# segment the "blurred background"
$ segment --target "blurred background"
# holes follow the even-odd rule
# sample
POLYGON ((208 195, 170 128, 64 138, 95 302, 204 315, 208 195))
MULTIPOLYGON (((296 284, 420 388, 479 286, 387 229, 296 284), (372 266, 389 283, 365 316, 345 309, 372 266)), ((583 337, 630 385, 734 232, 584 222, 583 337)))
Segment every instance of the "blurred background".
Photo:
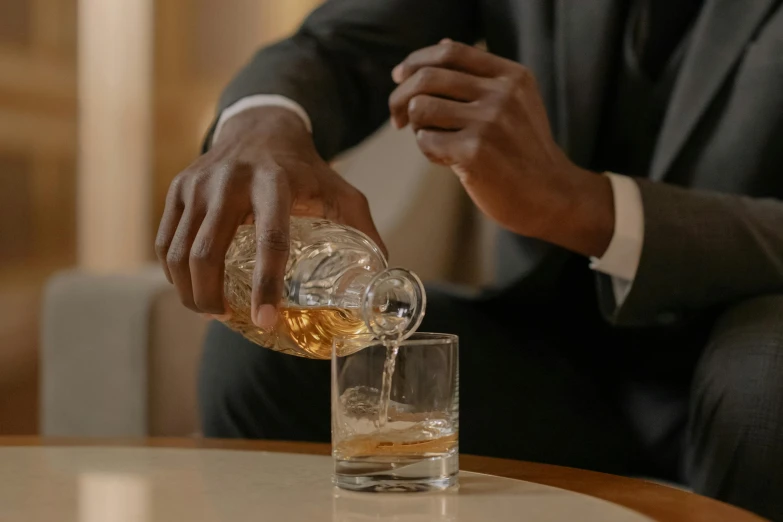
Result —
MULTIPOLYGON (((175 331, 161 333, 155 306, 147 304, 141 321, 130 326, 112 322, 134 298, 128 295, 151 280, 146 300, 174 299, 161 293, 152 244, 170 180, 196 157, 221 89, 257 47, 290 34, 319 0, 1 0, 0 5, 0 434, 62 433, 64 423, 78 432, 81 414, 97 416, 111 405, 84 404, 107 383, 91 383, 83 374, 100 353, 140 353, 149 372, 169 373, 149 367, 156 354, 151 337, 184 338, 175 331), (141 330, 145 332, 135 347, 118 346, 141 330), (57 400, 64 395, 77 404, 64 406, 57 400), (84 337, 90 329, 102 330, 100 335, 84 337)), ((394 264, 412 267, 427 280, 476 284, 491 278, 491 264, 484 255, 493 230, 476 216, 451 175, 427 165, 407 132, 399 133, 386 128, 364 146, 336 162, 339 171, 366 193, 394 264)), ((180 352, 170 356, 167 364, 193 371, 199 342, 191 335, 185 348, 188 364, 179 364, 180 352)), ((150 427, 158 399, 148 388, 141 395, 141 424, 150 427)), ((165 320, 182 323, 194 320, 177 309, 165 320)), ((103 363, 114 364, 119 375, 127 364, 110 358, 103 363)), ((187 371, 181 387, 191 386, 187 371)), ((98 426, 96 434, 113 434, 98 426)))

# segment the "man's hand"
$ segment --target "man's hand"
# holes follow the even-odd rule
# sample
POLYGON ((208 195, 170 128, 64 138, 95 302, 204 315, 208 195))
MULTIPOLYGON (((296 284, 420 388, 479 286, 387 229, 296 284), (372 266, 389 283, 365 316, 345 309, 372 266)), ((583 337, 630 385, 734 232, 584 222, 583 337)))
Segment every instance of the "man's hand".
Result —
POLYGON ((366 233, 384 250, 383 244, 373 223, 366 198, 331 169, 318 155, 309 133, 297 115, 284 108, 266 107, 249 110, 229 119, 213 147, 173 180, 171 185, 156 241, 156 253, 170 282, 175 285, 184 305, 195 311, 220 316, 230 314, 223 292, 224 263, 225 255, 239 225, 256 222, 257 254, 252 293, 252 319, 260 327, 272 327, 276 320, 276 307, 281 299, 284 273, 289 249, 289 218, 291 214, 321 217, 354 227, 366 233))
POLYGON ((502 226, 519 234, 546 240, 586 255, 601 256, 606 249, 613 233, 614 215, 611 186, 607 178, 579 168, 568 159, 553 139, 546 112, 533 76, 524 66, 470 46, 444 40, 440 44, 415 51, 393 70, 393 78, 399 84, 389 101, 393 124, 398 128, 411 124, 421 151, 433 162, 451 167, 477 206, 502 226))

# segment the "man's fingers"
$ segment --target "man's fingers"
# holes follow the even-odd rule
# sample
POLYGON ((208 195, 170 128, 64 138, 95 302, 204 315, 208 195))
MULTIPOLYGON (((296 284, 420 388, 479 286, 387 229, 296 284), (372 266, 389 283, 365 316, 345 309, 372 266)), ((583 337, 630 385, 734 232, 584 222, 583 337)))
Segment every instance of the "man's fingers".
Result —
POLYGON ((423 94, 468 102, 478 99, 485 91, 484 79, 465 73, 437 67, 422 67, 403 82, 394 90, 389 99, 389 105, 393 124, 398 128, 404 127, 408 123, 407 112, 410 101, 415 97, 423 94))
POLYGON ((251 298, 251 316, 255 324, 262 328, 269 329, 275 326, 277 318, 277 308, 283 295, 284 275, 289 253, 291 197, 287 182, 280 176, 263 177, 264 182, 253 188, 253 205, 256 233, 256 261, 251 298))
POLYGON ((199 312, 200 310, 195 303, 194 299, 190 269, 190 253, 193 242, 198 232, 204 215, 196 212, 189 206, 184 212, 168 251, 166 259, 169 272, 183 304, 190 309, 199 312))
POLYGON ((193 300, 200 311, 223 317, 231 313, 226 306, 224 295, 224 286, 225 256, 242 217, 234 213, 216 210, 210 210, 207 214, 194 241, 190 252, 189 265, 193 283, 193 300))
POLYGON ((454 132, 452 131, 443 131, 427 129, 422 129, 416 132, 416 139, 420 149, 432 162, 449 167, 459 163, 471 152, 465 149, 471 147, 472 140, 469 139, 467 132, 463 131, 454 132))
POLYGON ((414 131, 424 128, 446 130, 459 130, 470 124, 475 118, 476 108, 471 104, 424 95, 418 95, 411 99, 408 105, 407 116, 414 131))
POLYGON ((481 77, 495 77, 500 76, 511 67, 518 66, 518 64, 466 44, 446 40, 436 45, 423 48, 413 52, 394 69, 394 77, 401 84, 423 67, 434 67, 454 70, 481 77))
POLYGON ((175 181, 172 185, 168 194, 163 215, 159 227, 155 243, 155 251, 165 274, 169 282, 174 283, 167 263, 167 258, 169 250, 184 210, 184 204, 181 197, 177 182, 175 181))

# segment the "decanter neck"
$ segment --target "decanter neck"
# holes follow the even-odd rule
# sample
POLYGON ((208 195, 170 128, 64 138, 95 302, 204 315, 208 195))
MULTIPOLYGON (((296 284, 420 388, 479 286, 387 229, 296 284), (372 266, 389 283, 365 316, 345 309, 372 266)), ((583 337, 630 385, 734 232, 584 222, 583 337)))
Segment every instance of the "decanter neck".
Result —
POLYGON ((366 285, 361 303, 362 316, 371 333, 381 339, 404 339, 416 331, 423 319, 426 307, 426 295, 422 282, 416 274, 408 270, 400 268, 390 268, 377 273, 366 285))

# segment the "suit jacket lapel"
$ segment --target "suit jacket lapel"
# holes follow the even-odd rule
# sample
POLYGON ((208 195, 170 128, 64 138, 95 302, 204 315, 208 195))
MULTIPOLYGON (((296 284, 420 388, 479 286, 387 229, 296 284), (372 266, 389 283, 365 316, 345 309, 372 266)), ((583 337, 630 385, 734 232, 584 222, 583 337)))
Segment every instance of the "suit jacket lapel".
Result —
POLYGON ((613 50, 620 27, 620 2, 616 0, 556 0, 555 55, 557 101, 556 130, 558 141, 574 162, 586 167, 592 159, 601 112, 607 74, 614 54, 613 50))
POLYGON ((692 41, 681 66, 681 71, 675 85, 653 159, 651 178, 660 181, 664 176, 731 71, 751 37, 777 0, 707 0, 693 30, 692 41))

